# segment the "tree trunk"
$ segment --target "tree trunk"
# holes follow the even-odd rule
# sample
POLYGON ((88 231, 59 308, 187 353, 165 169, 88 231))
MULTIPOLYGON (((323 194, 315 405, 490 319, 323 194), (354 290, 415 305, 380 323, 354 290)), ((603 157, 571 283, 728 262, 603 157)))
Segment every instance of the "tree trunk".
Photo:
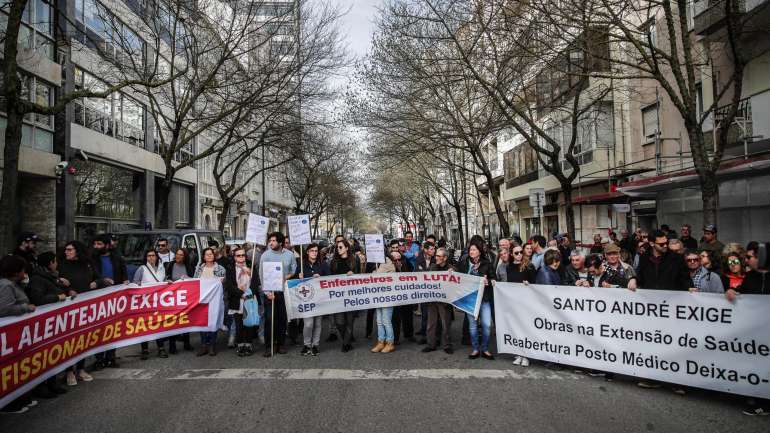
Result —
POLYGON ((446 240, 448 240, 447 227, 446 222, 446 218, 443 210, 443 206, 439 205, 439 209, 440 229, 440 233, 442 237, 446 240))
POLYGON ((499 195, 500 189, 499 185, 494 184, 494 182, 490 182, 490 180, 488 177, 487 181, 490 186, 490 194, 492 195, 492 199, 497 217, 499 222, 502 237, 507 238, 510 236, 510 228, 504 211, 501 205, 499 195))
POLYGON ((463 230, 464 226, 462 221, 463 217, 462 208, 459 202, 455 201, 453 205, 457 215, 458 221, 458 230, 460 238, 460 245, 457 247, 461 249, 465 247, 466 241, 463 230))
POLYGON ((703 176, 699 176, 701 187, 702 203, 703 225, 714 224, 718 224, 719 194, 719 186, 716 178, 716 174, 707 169, 703 176))
POLYGON ((572 196, 573 188, 571 183, 563 183, 561 186, 564 197, 567 232, 571 240, 574 242, 576 241, 575 234, 575 221, 574 210, 572 200, 572 196))
POLYGON ((158 190, 155 192, 158 199, 158 208, 156 212, 160 212, 158 220, 159 228, 163 229, 168 228, 173 228, 170 219, 170 198, 173 175, 170 179, 167 174, 162 182, 160 182, 158 190))
MULTIPOLYGON (((229 214, 231 203, 231 199, 223 200, 223 206, 220 218, 218 224, 218 229, 220 232, 224 232, 226 221, 229 214)), ((235 234, 230 234, 233 235, 235 234)))
POLYGON ((15 248, 14 241, 14 231, 16 224, 16 216, 15 212, 19 205, 17 201, 18 183, 19 174, 18 173, 19 157, 22 133, 22 115, 16 112, 12 107, 8 107, 6 124, 2 184, 2 196, 0 200, 0 221, 3 221, 3 227, 0 234, 0 252, 5 253, 15 248))

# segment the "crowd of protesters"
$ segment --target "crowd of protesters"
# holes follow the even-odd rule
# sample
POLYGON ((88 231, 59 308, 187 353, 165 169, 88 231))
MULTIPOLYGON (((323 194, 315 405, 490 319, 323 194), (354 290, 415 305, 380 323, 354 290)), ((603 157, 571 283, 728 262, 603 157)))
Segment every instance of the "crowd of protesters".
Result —
MULTIPOLYGON (((225 319, 220 331, 201 333, 197 356, 216 356, 219 332, 227 334, 227 347, 242 357, 254 355, 256 345, 262 345, 265 358, 288 353, 287 336, 292 345, 302 341, 301 356, 318 356, 321 352, 321 338, 324 327, 329 328, 325 344, 340 340, 342 353, 355 349, 354 322, 366 319, 366 338, 375 340, 371 353, 389 354, 405 341, 423 345, 422 352, 442 350, 447 354, 455 353, 449 333, 456 314, 451 305, 436 302, 343 313, 288 321, 282 292, 263 292, 259 271, 263 262, 282 262, 284 279, 365 273, 451 271, 480 276, 485 281, 479 316, 462 315, 462 344, 470 346, 469 359, 495 359, 490 346, 493 327, 494 283, 501 282, 628 289, 682 290, 696 293, 721 293, 730 302, 742 294, 770 294, 770 283, 760 262, 760 243, 752 242, 745 246, 719 242, 716 225, 704 226, 700 240, 694 239, 690 225, 682 226, 679 234, 665 225, 649 233, 645 230, 610 232, 607 238, 595 234, 592 244, 576 244, 564 233, 548 239, 538 234, 525 241, 518 237, 500 239, 496 249, 476 234, 456 257, 445 241, 429 234, 422 243, 417 242, 411 232, 389 243, 384 265, 369 264, 358 241, 339 236, 325 249, 314 243, 297 250, 281 232, 270 233, 266 248, 221 246, 213 239, 201 255, 200 264, 194 263, 184 247, 171 252, 168 240, 161 238, 145 253, 142 265, 131 276, 116 247, 116 237, 109 234, 98 235, 89 247, 78 241, 67 242, 59 256, 51 252, 36 253, 38 235, 24 232, 18 239, 17 249, 0 260, 0 317, 22 315, 34 311, 37 306, 65 301, 85 292, 117 284, 154 284, 192 278, 219 278, 222 282, 225 319), (256 298, 261 319, 258 326, 244 325, 244 300, 256 298)), ((54 376, 23 397, 2 408, 2 412, 23 413, 36 404, 35 398, 54 398, 67 392, 61 381, 72 387, 94 379, 88 372, 119 367, 114 349, 97 355, 88 369, 84 360, 77 362, 60 377, 54 376)), ((184 351, 193 351, 189 333, 155 341, 158 357, 164 358, 177 353, 177 342, 182 341, 184 351)), ((750 415, 767 414, 766 402, 752 400, 743 412, 750 415)), ((149 343, 141 343, 138 356, 143 360, 150 358, 149 343)), ((531 361, 523 356, 514 356, 513 365, 527 367, 531 361)), ((587 374, 613 380, 611 373, 587 370, 587 374)), ((639 380, 639 387, 658 388, 664 384, 639 380)), ((674 393, 686 394, 685 387, 672 386, 674 393)), ((549 368, 563 368, 549 363, 549 368)))

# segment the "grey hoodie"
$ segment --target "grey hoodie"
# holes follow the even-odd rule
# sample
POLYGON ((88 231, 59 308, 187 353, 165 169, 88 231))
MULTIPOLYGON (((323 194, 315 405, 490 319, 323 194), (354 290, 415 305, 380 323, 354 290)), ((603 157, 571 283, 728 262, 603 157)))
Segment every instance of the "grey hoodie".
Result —
POLYGON ((29 312, 29 299, 19 285, 3 277, 0 281, 0 317, 17 316, 29 312))

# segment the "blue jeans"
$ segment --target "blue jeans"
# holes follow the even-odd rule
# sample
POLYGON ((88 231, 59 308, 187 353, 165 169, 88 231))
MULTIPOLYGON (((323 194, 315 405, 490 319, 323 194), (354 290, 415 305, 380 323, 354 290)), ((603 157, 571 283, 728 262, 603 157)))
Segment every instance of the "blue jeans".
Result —
POLYGON ((378 340, 390 343, 394 343, 394 330, 392 322, 393 311, 393 307, 376 308, 376 319, 378 334, 378 340))
POLYGON ((479 317, 481 324, 482 331, 481 344, 479 347, 478 325, 477 320, 471 315, 466 313, 469 324, 469 332, 473 351, 479 351, 484 352, 488 351, 491 332, 491 325, 492 319, 491 306, 491 302, 482 302, 479 313, 479 317))

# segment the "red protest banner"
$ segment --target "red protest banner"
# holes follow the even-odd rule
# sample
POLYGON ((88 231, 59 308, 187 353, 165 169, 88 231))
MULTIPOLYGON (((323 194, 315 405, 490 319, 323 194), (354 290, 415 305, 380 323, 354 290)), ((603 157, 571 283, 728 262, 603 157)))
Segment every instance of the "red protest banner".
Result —
POLYGON ((86 293, 71 301, 43 306, 31 314, 0 319, 0 407, 10 402, 42 381, 90 355, 111 349, 187 332, 216 330, 221 320, 222 306, 222 286, 218 279, 188 280, 142 287, 121 285, 86 293))

